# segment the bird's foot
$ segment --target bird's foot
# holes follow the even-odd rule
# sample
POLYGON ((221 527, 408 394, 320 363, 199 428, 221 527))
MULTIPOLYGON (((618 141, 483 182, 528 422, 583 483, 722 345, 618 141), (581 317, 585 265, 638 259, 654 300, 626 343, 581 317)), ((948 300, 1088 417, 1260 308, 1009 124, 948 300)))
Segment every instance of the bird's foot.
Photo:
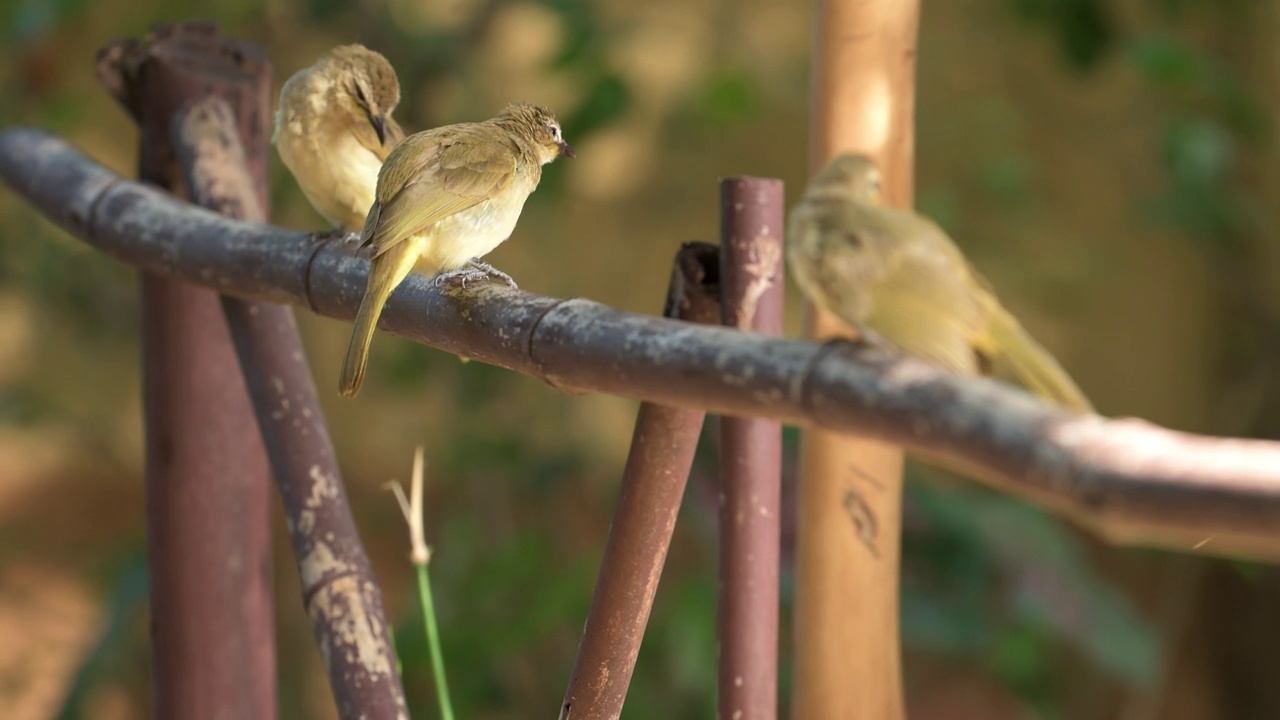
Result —
POLYGON ((507 283, 510 287, 514 289, 518 287, 513 278, 508 274, 495 268, 495 267, 476 258, 472 258, 469 262, 472 268, 488 276, 497 278, 507 283))
POLYGON ((455 279, 459 280, 463 289, 467 288, 469 282, 485 279, 497 278, 505 282, 512 288, 517 288, 515 281, 507 274, 486 263, 482 262, 477 259, 468 260, 468 265, 462 268, 438 274, 433 281, 437 288, 455 279))
POLYGON ((481 280, 490 278, 488 272, 471 267, 465 267, 460 269, 437 274, 433 280, 434 285, 438 288, 457 279, 460 283, 462 288, 465 290, 470 282, 481 280))
POLYGON ((442 287, 443 285, 456 279, 460 282, 462 289, 466 290, 469 282, 487 278, 488 274, 483 271, 470 267, 463 268, 441 273, 435 276, 432 283, 438 288, 442 287))

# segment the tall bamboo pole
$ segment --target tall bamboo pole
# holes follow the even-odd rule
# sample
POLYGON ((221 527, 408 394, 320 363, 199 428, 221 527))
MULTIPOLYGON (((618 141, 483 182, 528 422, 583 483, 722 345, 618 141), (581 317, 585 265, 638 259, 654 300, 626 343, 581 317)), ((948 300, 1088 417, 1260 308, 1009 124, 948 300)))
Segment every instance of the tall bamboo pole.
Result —
MULTIPOLYGON (((877 441, 812 429, 803 435, 798 507, 793 718, 862 718, 885 720, 904 717, 898 605, 903 450, 877 441)), ((810 158, 812 174, 839 152, 852 149, 872 155, 885 172, 887 202, 909 207, 912 196, 914 80, 919 0, 817 0, 812 75, 810 158)), ((835 318, 810 308, 808 333, 818 340, 852 333, 835 318)))

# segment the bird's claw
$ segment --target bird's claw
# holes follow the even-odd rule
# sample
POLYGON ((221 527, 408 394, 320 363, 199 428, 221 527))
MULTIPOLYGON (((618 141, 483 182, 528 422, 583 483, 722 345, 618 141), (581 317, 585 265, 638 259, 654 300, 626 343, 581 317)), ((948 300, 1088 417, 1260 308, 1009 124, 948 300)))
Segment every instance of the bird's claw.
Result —
POLYGON ((437 288, 448 282, 458 278, 464 291, 470 282, 482 279, 497 278, 506 282, 512 289, 517 287, 515 281, 507 274, 486 263, 473 259, 465 267, 436 275, 433 282, 437 288))
POLYGON ((488 276, 500 279, 507 283, 510 287, 514 289, 518 287, 513 278, 508 274, 495 268, 495 267, 478 259, 473 259, 468 262, 472 268, 488 276))
POLYGON ((488 278, 488 273, 478 269, 469 267, 459 269, 442 273, 436 276, 433 280, 434 285, 438 288, 456 279, 460 282, 461 287, 465 290, 470 282, 488 278))

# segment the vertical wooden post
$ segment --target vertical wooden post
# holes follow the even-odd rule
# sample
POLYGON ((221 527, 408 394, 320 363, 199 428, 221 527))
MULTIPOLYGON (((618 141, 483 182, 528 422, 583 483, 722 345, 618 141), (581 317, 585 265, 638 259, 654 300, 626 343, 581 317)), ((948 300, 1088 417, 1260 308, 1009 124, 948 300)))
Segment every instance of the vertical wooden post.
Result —
MULTIPOLYGON (((898 603, 903 451, 881 443, 808 429, 803 436, 798 506, 793 717, 886 720, 904 717, 898 603)), ((854 149, 874 156, 885 173, 887 202, 902 206, 911 205, 914 126, 914 82, 919 0, 816 0, 810 151, 811 171, 816 173, 836 153, 854 149)), ((836 319, 810 308, 809 335, 819 340, 852 333, 836 319)))
MULTIPOLYGON (((219 300, 215 292, 145 273, 141 274, 148 550, 150 563, 154 715, 161 718, 275 718, 276 712, 274 624, 271 579, 270 495, 267 460, 219 300)), ((144 42, 126 41, 105 48, 99 58, 99 78, 141 125, 140 178, 178 192, 183 186, 170 133, 171 119, 187 102, 211 95, 223 96, 236 111, 247 159, 263 209, 269 206, 266 187, 267 141, 270 124, 270 65, 259 48, 220 37, 210 24, 179 24, 156 28, 144 42)))
MULTIPOLYGON (((767 720, 777 717, 781 471, 781 425, 769 419, 725 417, 721 418, 720 571, 718 606, 719 683, 718 688, 719 717, 728 719, 767 720)), ((734 177, 720 181, 721 221, 720 268, 722 323, 733 328, 776 335, 782 334, 783 302, 783 183, 777 179, 734 177)))

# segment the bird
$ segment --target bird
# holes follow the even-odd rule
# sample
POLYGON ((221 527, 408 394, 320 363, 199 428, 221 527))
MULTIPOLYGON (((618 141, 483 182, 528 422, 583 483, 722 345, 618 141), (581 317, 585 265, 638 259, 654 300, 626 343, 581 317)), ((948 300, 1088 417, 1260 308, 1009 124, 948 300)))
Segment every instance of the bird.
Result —
POLYGON ((999 302, 991 285, 980 275, 942 228, 922 215, 881 205, 881 171, 868 156, 847 152, 834 158, 814 179, 787 219, 787 259, 793 278, 804 294, 817 306, 843 320, 868 337, 882 340, 906 354, 961 375, 988 375, 1016 383, 1063 409, 1092 414, 1091 403, 1050 353, 1037 343, 999 302))
POLYGON ((460 276, 463 284, 478 277, 495 276, 515 287, 511 277, 478 260, 511 236, 527 198, 538 187, 544 165, 561 156, 575 157, 552 111, 536 104, 520 103, 507 106, 494 119, 448 125, 412 134, 393 148, 378 174, 376 196, 366 218, 360 240, 360 248, 372 257, 366 290, 361 302, 340 376, 339 389, 342 396, 354 397, 363 382, 371 338, 388 297, 415 266, 437 283, 460 276))
POLYGON ((401 99, 397 72, 383 55, 360 44, 347 44, 332 49, 312 65, 297 72, 283 84, 274 120, 273 145, 314 209, 343 234, 358 233, 374 200, 378 172, 393 147, 404 138, 404 131, 391 115, 401 99))

